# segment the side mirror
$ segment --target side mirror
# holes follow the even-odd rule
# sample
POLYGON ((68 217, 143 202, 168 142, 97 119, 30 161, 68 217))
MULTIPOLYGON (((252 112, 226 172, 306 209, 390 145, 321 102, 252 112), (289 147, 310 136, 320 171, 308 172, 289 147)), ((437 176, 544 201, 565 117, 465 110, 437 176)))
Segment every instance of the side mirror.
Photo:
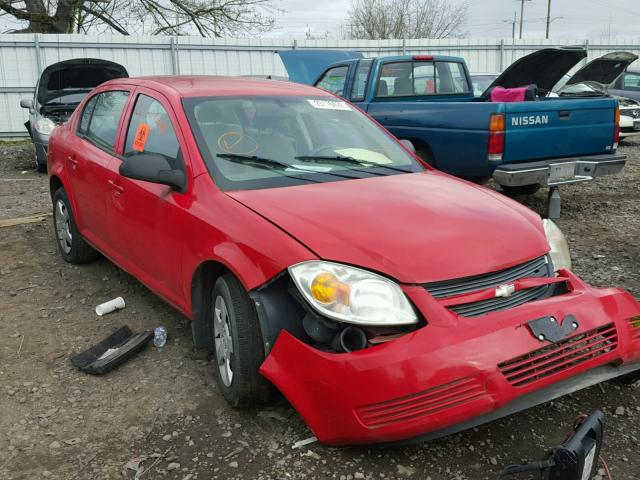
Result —
POLYGON ((172 169, 168 161, 162 155, 150 153, 142 153, 131 156, 125 159, 119 168, 120 175, 130 178, 154 183, 166 185, 181 193, 186 191, 187 184, 186 177, 183 171, 172 169))
POLYGON ((33 109, 33 100, 31 99, 21 99, 20 102, 20 106, 21 108, 30 109, 30 110, 33 109))
POLYGON ((401 139, 398 141, 410 151, 415 154, 416 152, 416 150, 414 144, 409 140, 405 139, 401 139))

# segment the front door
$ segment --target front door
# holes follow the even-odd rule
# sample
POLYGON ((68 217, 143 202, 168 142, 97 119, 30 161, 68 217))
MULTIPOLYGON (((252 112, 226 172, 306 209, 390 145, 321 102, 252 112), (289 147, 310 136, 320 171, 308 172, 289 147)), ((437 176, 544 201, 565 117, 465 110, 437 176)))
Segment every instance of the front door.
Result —
MULTIPOLYGON (((107 206, 108 222, 114 229, 110 242, 122 258, 123 267, 136 275, 139 279, 175 304, 181 303, 181 263, 182 241, 185 235, 184 222, 185 209, 189 193, 182 194, 167 186, 120 176, 118 170, 122 162, 117 158, 111 167, 116 177, 107 206)), ((174 169, 181 169, 189 179, 181 146, 182 140, 173 111, 166 100, 157 93, 140 88, 136 93, 131 114, 123 128, 126 133, 122 153, 124 161, 135 162, 137 156, 143 153, 151 153, 162 155, 174 169)))

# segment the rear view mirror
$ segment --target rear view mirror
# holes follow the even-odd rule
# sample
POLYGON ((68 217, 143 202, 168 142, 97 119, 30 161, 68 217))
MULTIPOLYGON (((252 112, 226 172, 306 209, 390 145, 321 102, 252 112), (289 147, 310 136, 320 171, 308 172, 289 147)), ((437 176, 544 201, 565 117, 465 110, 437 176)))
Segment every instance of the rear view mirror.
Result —
POLYGON ((187 184, 185 173, 181 170, 173 169, 167 160, 162 155, 151 153, 140 153, 124 159, 123 163, 119 166, 119 174, 125 177, 169 186, 173 189, 181 193, 185 193, 187 184))
POLYGON ((21 99, 20 102, 20 107, 22 108, 31 109, 29 110, 33 109, 33 100, 31 99, 21 99))
POLYGON ((416 150, 414 144, 409 140, 405 139, 401 139, 398 141, 410 151, 415 154, 416 152, 416 150))

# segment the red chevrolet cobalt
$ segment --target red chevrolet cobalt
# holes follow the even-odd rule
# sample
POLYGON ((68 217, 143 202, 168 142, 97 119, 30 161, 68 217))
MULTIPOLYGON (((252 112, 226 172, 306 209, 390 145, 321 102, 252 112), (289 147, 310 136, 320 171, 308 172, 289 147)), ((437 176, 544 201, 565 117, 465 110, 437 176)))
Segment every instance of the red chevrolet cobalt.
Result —
POLYGON ((320 440, 333 445, 360 444, 434 438, 465 429, 614 377, 635 375, 640 366, 640 305, 624 290, 591 288, 570 271, 570 258, 564 237, 555 225, 498 193, 432 170, 357 108, 322 90, 296 84, 244 78, 162 77, 111 80, 89 94, 67 123, 55 130, 50 140, 49 173, 57 242, 63 259, 74 264, 90 261, 100 252, 135 277, 191 319, 194 344, 215 352, 215 373, 223 396, 235 407, 265 402, 276 387, 286 396, 320 440))

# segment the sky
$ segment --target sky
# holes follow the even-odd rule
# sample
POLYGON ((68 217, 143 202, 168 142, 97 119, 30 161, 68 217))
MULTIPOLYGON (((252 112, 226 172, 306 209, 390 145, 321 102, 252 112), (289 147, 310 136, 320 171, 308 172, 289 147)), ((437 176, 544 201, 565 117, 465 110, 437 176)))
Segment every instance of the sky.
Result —
MULTIPOLYGON (((551 38, 569 38, 576 39, 588 38, 606 41, 617 38, 640 38, 640 0, 551 0, 551 38)), ((276 15, 276 28, 263 36, 268 37, 293 37, 304 38, 307 31, 318 37, 327 35, 331 38, 342 38, 341 33, 347 28, 349 12, 352 0, 272 0, 274 5, 285 12, 276 15)), ((520 16, 520 0, 447 0, 453 3, 465 3, 468 7, 468 20, 465 27, 466 37, 475 38, 511 38, 514 13, 520 16)), ((524 9, 523 38, 544 38, 547 6, 547 0, 525 0, 524 9)), ((0 31, 16 28, 20 25, 6 17, 0 17, 0 31)), ((519 22, 516 26, 516 36, 519 29, 519 22)))
MULTIPOLYGON (((610 38, 640 38, 640 0, 551 0, 551 38, 590 38, 606 40, 610 38)), ((308 30, 319 36, 328 31, 332 38, 339 36, 342 25, 346 25, 351 0, 276 0, 275 4, 287 13, 276 17, 276 30, 269 36, 294 36, 303 37, 308 30)), ((514 12, 520 17, 520 0, 449 0, 454 3, 467 3, 469 12, 468 21, 465 29, 468 37, 497 38, 511 38, 514 12)), ((525 0, 524 10, 523 38, 544 38, 547 7, 547 0, 525 0)), ((518 36, 519 22, 515 27, 518 36)))

